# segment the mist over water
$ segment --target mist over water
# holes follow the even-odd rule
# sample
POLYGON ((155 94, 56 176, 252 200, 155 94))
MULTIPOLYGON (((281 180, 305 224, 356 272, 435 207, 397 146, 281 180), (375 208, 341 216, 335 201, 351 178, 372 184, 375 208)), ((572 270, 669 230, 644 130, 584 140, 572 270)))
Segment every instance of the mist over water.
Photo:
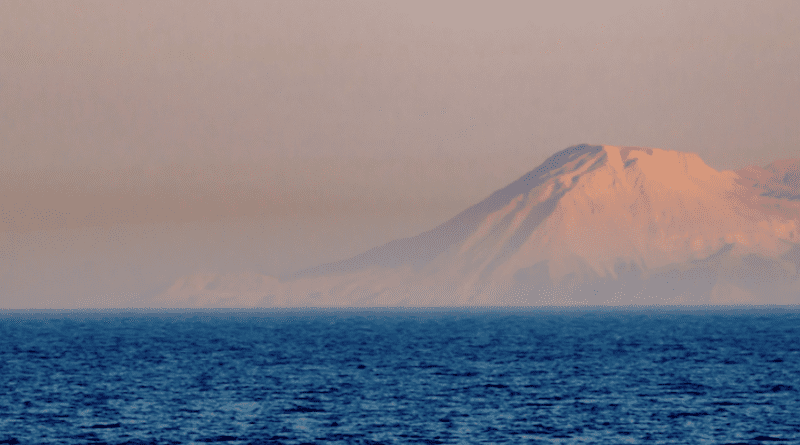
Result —
POLYGON ((509 310, 369 311, 84 312, 62 313, 8 312, 0 316, 0 443, 229 443, 233 444, 520 443, 800 443, 800 312, 796 307, 772 310, 672 309, 625 310, 601 309, 522 311, 509 310))

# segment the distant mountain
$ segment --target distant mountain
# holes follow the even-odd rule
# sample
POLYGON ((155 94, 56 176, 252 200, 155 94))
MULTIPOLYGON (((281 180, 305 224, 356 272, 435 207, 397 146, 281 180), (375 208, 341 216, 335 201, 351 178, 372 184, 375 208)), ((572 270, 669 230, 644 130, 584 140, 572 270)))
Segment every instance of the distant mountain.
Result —
POLYGON ((796 200, 800 200, 800 159, 790 159, 784 160, 776 161, 763 168, 752 166, 739 170, 736 172, 741 178, 740 183, 747 186, 752 187, 760 191, 762 196, 766 196, 796 200))
POLYGON ((750 167, 737 171, 715 171, 694 154, 649 148, 578 145, 557 153, 532 171, 434 229, 411 238, 397 240, 345 260, 319 266, 285 277, 196 275, 182 278, 159 297, 165 305, 182 307, 315 306, 487 306, 709 304, 800 304, 800 159, 777 161, 763 168, 750 167))

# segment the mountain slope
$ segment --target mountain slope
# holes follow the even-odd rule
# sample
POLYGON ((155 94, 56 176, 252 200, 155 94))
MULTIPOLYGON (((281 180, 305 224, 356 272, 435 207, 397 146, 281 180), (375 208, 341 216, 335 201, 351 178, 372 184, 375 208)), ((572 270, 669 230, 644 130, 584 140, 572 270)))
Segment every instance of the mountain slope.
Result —
POLYGON ((255 301, 274 306, 424 306, 503 305, 787 303, 800 302, 800 230, 800 201, 796 199, 799 161, 779 161, 763 169, 752 167, 738 172, 713 170, 695 154, 647 148, 578 145, 555 154, 537 168, 434 229, 414 237, 394 241, 354 257, 302 271, 279 280, 264 278, 246 299, 235 299, 236 289, 191 289, 175 285, 161 297, 179 306, 202 293, 204 305, 252 305, 255 301))

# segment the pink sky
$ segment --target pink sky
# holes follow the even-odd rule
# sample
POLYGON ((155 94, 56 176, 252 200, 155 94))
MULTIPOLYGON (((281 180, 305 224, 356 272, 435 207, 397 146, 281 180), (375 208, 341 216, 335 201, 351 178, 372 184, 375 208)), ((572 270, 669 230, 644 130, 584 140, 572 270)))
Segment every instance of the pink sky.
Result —
POLYGON ((529 6, 527 2, 379 2, 6 2, 0 3, 0 307, 110 305, 197 269, 220 271, 251 269, 275 275, 353 255, 379 244, 430 229, 531 170, 556 151, 577 143, 656 147, 697 153, 715 169, 731 169, 796 156, 800 151, 800 2, 621 2, 600 9, 591 2, 571 2, 562 7, 529 6))

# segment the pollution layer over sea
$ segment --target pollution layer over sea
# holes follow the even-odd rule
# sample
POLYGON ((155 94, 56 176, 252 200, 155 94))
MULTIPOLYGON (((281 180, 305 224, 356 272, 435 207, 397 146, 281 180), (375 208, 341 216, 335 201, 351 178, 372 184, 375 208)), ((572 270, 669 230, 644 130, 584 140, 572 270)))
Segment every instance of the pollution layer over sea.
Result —
POLYGON ((77 443, 146 444, 228 443, 232 444, 300 444, 651 443, 743 444, 800 442, 800 312, 797 306, 670 307, 547 309, 514 308, 492 309, 255 310, 5 311, 0 315, 0 444, 77 443))

